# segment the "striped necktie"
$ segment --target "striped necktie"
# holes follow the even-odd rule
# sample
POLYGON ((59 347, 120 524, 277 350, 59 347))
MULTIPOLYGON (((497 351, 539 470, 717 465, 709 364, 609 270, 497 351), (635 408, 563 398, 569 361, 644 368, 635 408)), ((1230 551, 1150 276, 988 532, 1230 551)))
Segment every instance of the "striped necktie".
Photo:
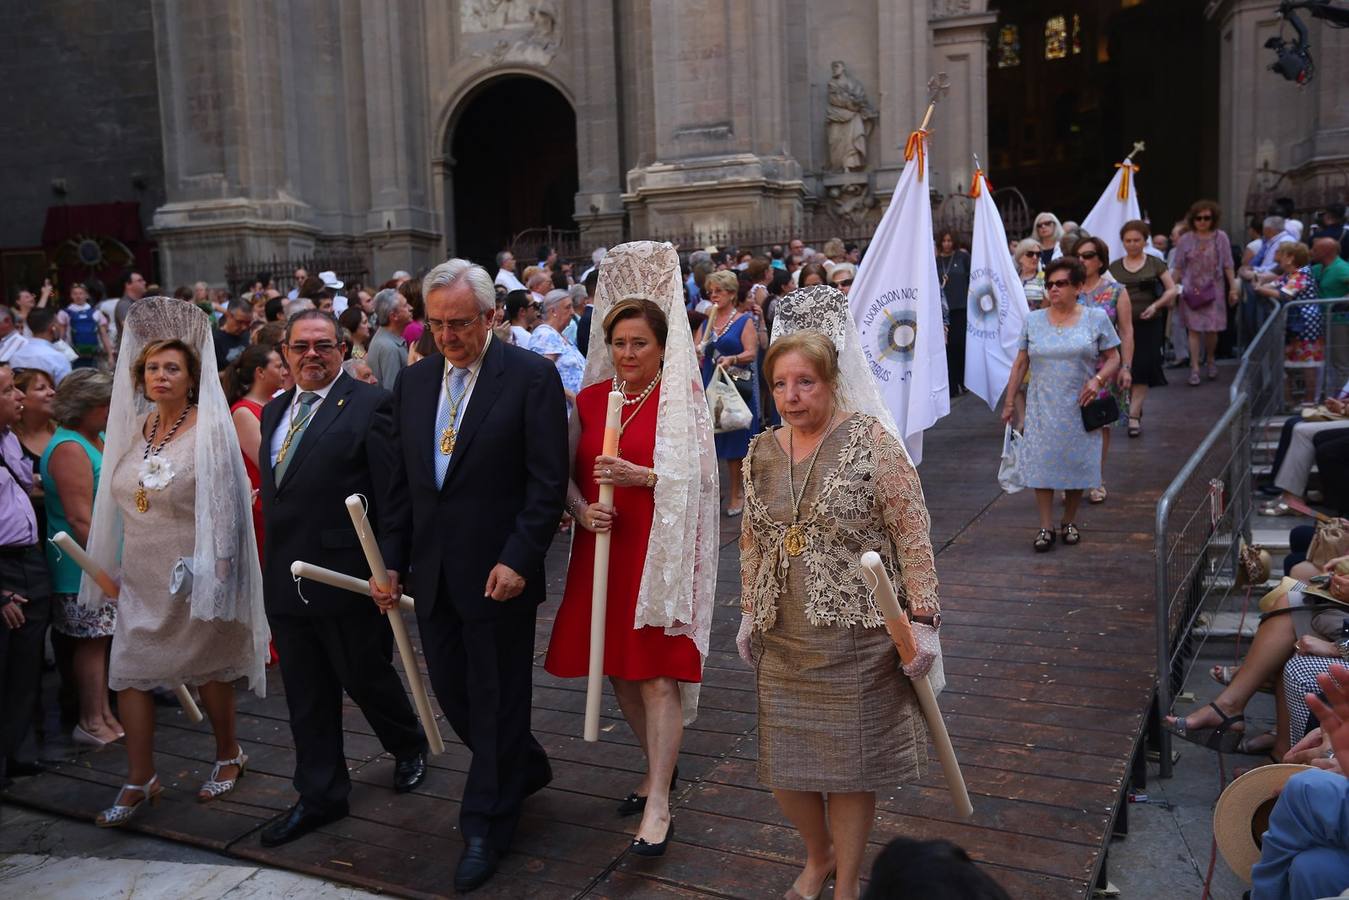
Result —
POLYGON ((319 399, 319 394, 306 391, 299 395, 299 407, 292 426, 294 429, 283 441, 284 456, 275 467, 275 483, 280 483, 299 446, 302 437, 310 422, 312 409, 319 399))
POLYGON ((468 369, 453 367, 446 390, 442 395, 438 410, 434 435, 435 445, 433 449, 437 488, 443 487, 452 454, 442 452, 441 440, 446 430, 452 426, 456 426, 467 384, 468 369))

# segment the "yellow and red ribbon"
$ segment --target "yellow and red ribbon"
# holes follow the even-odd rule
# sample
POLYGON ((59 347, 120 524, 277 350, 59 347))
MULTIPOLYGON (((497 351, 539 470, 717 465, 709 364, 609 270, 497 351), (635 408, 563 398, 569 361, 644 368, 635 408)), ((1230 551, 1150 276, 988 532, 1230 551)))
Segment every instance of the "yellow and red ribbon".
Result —
POLYGON ((1130 181, 1131 179, 1131 173, 1136 173, 1140 171, 1139 166, 1127 159, 1115 165, 1116 169, 1121 169, 1123 174, 1117 194, 1117 199, 1124 201, 1128 199, 1130 181))
POLYGON ((905 162, 912 161, 916 156, 918 167, 918 176, 920 180, 924 178, 925 160, 925 139, 930 132, 920 129, 911 133, 905 146, 905 162))
POLYGON ((976 169, 972 181, 969 193, 970 198, 978 198, 982 192, 982 186, 986 183, 990 192, 993 191, 993 187, 986 177, 982 169, 976 169))

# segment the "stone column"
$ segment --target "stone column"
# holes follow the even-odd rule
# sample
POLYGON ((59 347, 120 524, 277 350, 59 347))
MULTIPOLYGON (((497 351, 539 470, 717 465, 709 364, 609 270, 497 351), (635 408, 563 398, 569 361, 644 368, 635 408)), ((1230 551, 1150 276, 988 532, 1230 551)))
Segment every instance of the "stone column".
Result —
POLYGON ((632 215, 634 233, 687 228, 717 230, 746 225, 787 224, 798 220, 802 190, 800 166, 787 152, 783 54, 788 26, 779 4, 768 0, 691 0, 677 4, 654 2, 642 9, 649 17, 649 28, 636 29, 632 37, 650 43, 627 57, 651 66, 652 134, 648 131, 651 159, 629 170, 624 200, 632 215))
POLYGON ((879 81, 876 107, 881 113, 875 135, 875 191, 883 203, 888 203, 904 164, 904 146, 910 133, 919 126, 926 104, 926 82, 935 72, 929 62, 929 11, 925 3, 878 2, 877 7, 878 63, 879 81))
POLYGON ((164 281, 168 286, 200 279, 222 285, 226 259, 290 258, 311 252, 316 234, 311 208, 289 189, 286 158, 286 128, 290 117, 279 62, 285 55, 276 7, 261 0, 154 0, 152 6, 165 160, 166 203, 155 212, 151 233, 159 240, 164 281))
POLYGON ((985 12, 986 0, 933 0, 931 67, 934 72, 945 71, 950 79, 950 92, 934 114, 933 125, 931 186, 943 194, 968 191, 974 171, 973 153, 986 165, 988 161, 987 132, 987 77, 988 37, 997 20, 996 12, 985 12))
POLYGON ((620 27, 612 0, 582 0, 566 6, 571 15, 567 24, 568 33, 575 37, 577 45, 573 79, 577 125, 578 192, 576 196, 574 216, 584 240, 598 246, 610 246, 622 240, 624 213, 622 201, 623 162, 621 156, 620 118, 623 113, 616 45, 620 27))
POLYGON ((365 218, 364 237, 369 243, 372 262, 371 283, 380 284, 398 269, 414 272, 434 264, 443 241, 433 204, 433 191, 426 112, 429 106, 424 90, 426 70, 423 36, 425 29, 420 4, 387 3, 382 0, 363 0, 361 7, 363 63, 366 77, 364 94, 370 178, 370 206, 365 218))
MULTIPOLYGON (((1222 224, 1230 235, 1244 234, 1243 208, 1256 171, 1266 167, 1278 171, 1289 171, 1299 163, 1295 148, 1312 146, 1294 139, 1312 134, 1318 86, 1306 90, 1268 70, 1274 52, 1263 47, 1266 39, 1280 32, 1280 21, 1274 14, 1274 5, 1260 0, 1222 0, 1209 8, 1209 16, 1219 29, 1220 56, 1219 93, 1219 201, 1225 211, 1222 224)), ((1322 44, 1313 48, 1320 60, 1329 60, 1322 44)))

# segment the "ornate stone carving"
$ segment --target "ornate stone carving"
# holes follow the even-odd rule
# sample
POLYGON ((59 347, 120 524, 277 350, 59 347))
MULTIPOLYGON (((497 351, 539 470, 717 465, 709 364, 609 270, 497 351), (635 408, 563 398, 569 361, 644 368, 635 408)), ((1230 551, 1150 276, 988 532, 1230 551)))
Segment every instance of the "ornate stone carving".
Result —
POLYGON ((937 19, 965 15, 979 10, 975 10, 973 0, 931 0, 930 19, 937 19))
POLYGON ((835 219, 850 225, 860 225, 870 211, 878 205, 866 179, 859 179, 833 184, 827 184, 826 195, 828 199, 828 213, 835 219))
POLYGON ((494 63, 509 61, 546 66, 553 60, 561 41, 560 12, 557 0, 460 0, 460 30, 475 55, 488 58, 494 63))
POLYGON ((848 74, 845 62, 835 61, 831 64, 832 76, 828 84, 828 105, 826 115, 826 131, 828 142, 828 170, 836 172, 862 171, 866 166, 866 140, 879 114, 870 103, 862 84, 848 74))

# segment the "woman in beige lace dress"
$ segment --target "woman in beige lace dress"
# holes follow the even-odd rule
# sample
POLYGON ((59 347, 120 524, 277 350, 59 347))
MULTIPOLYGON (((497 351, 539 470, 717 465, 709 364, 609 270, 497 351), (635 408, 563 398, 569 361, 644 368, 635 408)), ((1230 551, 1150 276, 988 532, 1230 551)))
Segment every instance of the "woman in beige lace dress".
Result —
MULTIPOLYGON (((119 584, 116 625, 109 664, 109 688, 118 691, 118 711, 126 732, 129 776, 114 805, 97 816, 98 826, 120 826, 161 790, 154 763, 155 710, 151 690, 196 685, 215 737, 215 765, 196 797, 205 802, 230 792, 248 762, 235 736, 234 680, 247 677, 256 691, 262 692, 267 635, 251 521, 248 484, 224 396, 215 375, 209 323, 199 310, 177 301, 152 298, 141 301, 128 317, 121 352, 128 354, 115 379, 109 422, 105 471, 96 499, 89 547, 91 555, 119 584)), ((85 577, 79 602, 85 605, 105 600, 92 579, 85 577)))
POLYGON ((784 426, 758 436, 751 446, 745 472, 746 508, 742 536, 742 625, 737 647, 756 670, 759 719, 759 779, 769 787, 806 844, 807 860, 788 897, 818 895, 832 872, 837 871, 836 898, 857 897, 862 857, 874 817, 875 792, 920 778, 926 766, 927 729, 908 678, 927 674, 939 655, 937 581, 920 481, 900 442, 871 415, 851 411, 839 404, 839 358, 833 341, 820 332, 804 331, 774 340, 764 364, 784 426), (877 549, 909 612, 923 650, 905 672, 861 573, 859 555, 877 549))

